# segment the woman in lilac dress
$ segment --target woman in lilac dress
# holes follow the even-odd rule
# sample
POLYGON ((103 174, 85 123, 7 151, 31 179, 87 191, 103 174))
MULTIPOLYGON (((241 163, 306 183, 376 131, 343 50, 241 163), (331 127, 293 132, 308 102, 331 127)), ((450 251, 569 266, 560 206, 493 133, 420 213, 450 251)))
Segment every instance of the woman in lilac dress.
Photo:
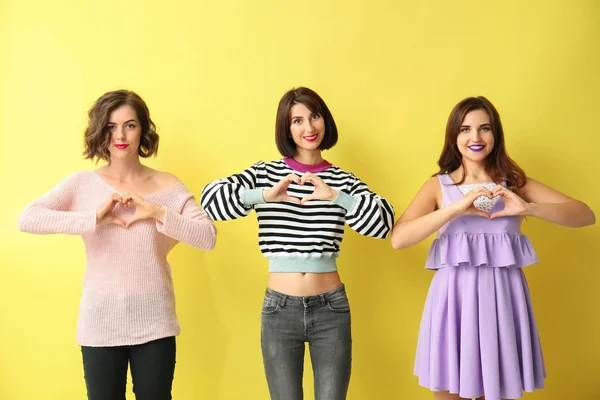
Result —
POLYGON ((545 368, 528 287, 522 268, 538 261, 530 241, 519 230, 524 216, 537 217, 547 221, 570 227, 581 227, 595 223, 594 214, 587 205, 526 176, 523 170, 507 155, 501 121, 495 107, 484 97, 470 97, 458 103, 452 111, 447 124, 445 142, 439 161, 440 170, 425 183, 393 228, 392 244, 395 249, 410 247, 424 240, 437 230, 438 235, 429 252, 426 267, 435 271, 426 301, 420 328, 414 373, 419 377, 419 384, 434 391, 435 400, 470 398, 493 400, 521 398, 524 392, 531 392, 544 386, 545 368))

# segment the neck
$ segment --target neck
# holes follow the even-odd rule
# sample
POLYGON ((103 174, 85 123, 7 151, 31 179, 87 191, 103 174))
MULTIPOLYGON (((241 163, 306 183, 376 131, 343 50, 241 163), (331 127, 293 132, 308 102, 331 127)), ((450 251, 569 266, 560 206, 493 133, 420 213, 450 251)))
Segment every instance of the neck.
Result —
POLYGON ((324 160, 321 155, 321 151, 317 149, 313 150, 308 150, 298 149, 297 154, 293 157, 297 162, 308 165, 317 164, 324 160))
POLYGON ((485 166, 483 162, 475 162, 463 159, 463 165, 460 169, 466 180, 473 180, 477 181, 490 179, 486 171, 485 166))
POLYGON ((105 167, 105 171, 110 175, 116 179, 120 181, 127 181, 132 180, 136 177, 142 174, 143 171, 146 167, 140 163, 139 156, 131 159, 122 159, 112 160, 110 164, 105 167))

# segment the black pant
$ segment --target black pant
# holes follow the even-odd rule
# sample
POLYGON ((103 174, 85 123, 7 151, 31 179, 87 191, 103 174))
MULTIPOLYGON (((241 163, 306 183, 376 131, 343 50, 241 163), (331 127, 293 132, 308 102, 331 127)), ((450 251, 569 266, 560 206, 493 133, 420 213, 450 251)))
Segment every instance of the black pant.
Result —
POLYGON ((125 400, 127 371, 128 363, 131 363, 131 372, 133 383, 133 390, 137 400, 171 400, 171 390, 175 367, 176 351, 175 337, 169 337, 138 345, 111 347, 88 347, 82 346, 84 373, 88 396, 88 400, 125 400))

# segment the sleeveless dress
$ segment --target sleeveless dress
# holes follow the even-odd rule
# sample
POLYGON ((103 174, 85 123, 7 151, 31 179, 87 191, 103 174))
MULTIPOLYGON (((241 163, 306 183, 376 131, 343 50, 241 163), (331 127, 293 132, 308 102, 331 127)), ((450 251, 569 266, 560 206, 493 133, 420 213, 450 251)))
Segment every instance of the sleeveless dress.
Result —
MULTIPOLYGON (((462 215, 451 220, 441 228, 429 251, 425 268, 436 270, 427 297, 420 327, 414 373, 419 377, 419 384, 434 391, 448 391, 466 398, 485 396, 487 400, 515 399, 544 386, 545 370, 539 337, 532 308, 529 290, 522 268, 538 261, 529 239, 519 231, 523 217, 499 217, 491 220, 476 216, 462 215)), ((448 174, 438 175, 443 193, 443 208, 459 200, 464 196, 448 174)), ((493 213, 505 208, 501 197, 489 212, 493 213)))

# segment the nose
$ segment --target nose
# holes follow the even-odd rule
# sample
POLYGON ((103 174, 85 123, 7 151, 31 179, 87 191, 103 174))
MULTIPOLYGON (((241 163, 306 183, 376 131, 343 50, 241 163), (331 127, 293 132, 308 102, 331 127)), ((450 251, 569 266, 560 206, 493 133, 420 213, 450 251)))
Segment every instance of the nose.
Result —
POLYGON ((122 126, 117 126, 114 132, 116 140, 117 139, 124 139, 125 137, 125 131, 122 126))
POLYGON ((310 119, 309 119, 307 124, 306 131, 308 133, 312 133, 314 129, 313 121, 310 119))
POLYGON ((470 141, 473 142, 477 143, 481 141, 480 139, 481 139, 480 133, 477 129, 473 129, 470 136, 470 141))

